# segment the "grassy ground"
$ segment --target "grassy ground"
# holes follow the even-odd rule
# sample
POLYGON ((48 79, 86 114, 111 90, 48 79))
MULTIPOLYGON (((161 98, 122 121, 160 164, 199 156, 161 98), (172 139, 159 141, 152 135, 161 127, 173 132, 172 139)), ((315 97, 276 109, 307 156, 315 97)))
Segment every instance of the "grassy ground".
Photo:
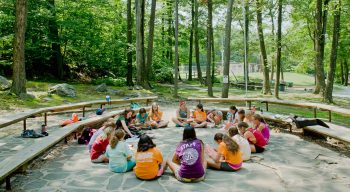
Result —
MULTIPOLYGON (((48 95, 47 91, 49 87, 56 84, 58 82, 49 82, 29 81, 27 84, 28 93, 35 95, 35 99, 29 99, 21 100, 7 92, 0 92, 0 110, 10 111, 20 108, 35 108, 81 102, 91 100, 105 99, 106 93, 99 93, 95 91, 96 85, 71 83, 76 89, 77 97, 73 98, 63 97, 56 95, 48 95)), ((179 96, 183 99, 190 97, 207 97, 207 88, 196 81, 184 81, 179 84, 179 96)), ((285 100, 291 100, 317 102, 322 103, 322 97, 303 90, 304 89, 289 88, 285 92, 281 92, 280 97, 285 100)), ((161 97, 168 101, 173 101, 173 85, 167 84, 160 84, 154 83, 154 89, 151 91, 144 90, 138 91, 135 90, 131 91, 124 87, 108 87, 114 89, 123 90, 127 94, 133 92, 141 92, 145 94, 153 94, 161 97)), ((304 109, 289 107, 285 107, 270 105, 270 111, 272 112, 284 114, 294 114, 309 117, 313 117, 313 111, 304 109)), ((293 73, 285 73, 285 77, 287 81, 292 81, 295 86, 309 86, 313 84, 313 78, 305 75, 293 73)), ((263 96, 259 90, 245 92, 244 90, 234 88, 230 88, 229 93, 229 97, 259 97, 272 98, 272 96, 263 96)), ((350 99, 335 97, 335 105, 338 105, 342 107, 350 108, 350 99)), ((333 116, 333 120, 342 124, 350 125, 350 118, 335 114, 333 116)), ((221 97, 222 84, 216 83, 213 88, 215 97, 221 97)), ((324 112, 319 112, 317 117, 328 119, 328 113, 324 112)), ((257 108, 258 106, 265 107, 259 103, 256 103, 257 108)))

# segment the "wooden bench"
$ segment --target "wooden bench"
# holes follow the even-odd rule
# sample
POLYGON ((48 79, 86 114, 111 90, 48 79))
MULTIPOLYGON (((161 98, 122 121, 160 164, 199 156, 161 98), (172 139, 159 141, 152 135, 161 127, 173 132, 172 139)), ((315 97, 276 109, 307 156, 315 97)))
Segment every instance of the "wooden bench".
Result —
MULTIPOLYGON (((11 176, 16 173, 16 171, 27 165, 31 161, 67 137, 78 130, 86 126, 90 126, 101 123, 105 121, 109 118, 122 114, 125 110, 119 110, 106 113, 103 115, 97 116, 72 124, 66 126, 62 128, 57 129, 51 132, 49 136, 35 139, 33 144, 23 149, 12 156, 8 157, 0 162, 0 184, 5 180, 6 184, 6 189, 9 190, 11 189, 11 185, 10 180, 11 176)), ((150 109, 149 106, 145 108, 150 109)))
POLYGON ((311 132, 316 133, 323 136, 333 138, 340 141, 345 143, 350 144, 350 129, 337 125, 329 123, 327 123, 329 126, 329 128, 326 128, 322 126, 317 125, 313 126, 308 126, 303 128, 303 134, 307 136, 307 132, 311 132))
MULTIPOLYGON (((17 113, 5 116, 1 116, 0 119, 0 128, 6 127, 10 125, 18 122, 23 121, 23 129, 26 130, 26 120, 29 118, 33 118, 38 116, 42 114, 44 114, 44 124, 47 125, 47 115, 48 113, 52 113, 71 110, 76 109, 82 109, 83 117, 85 117, 85 110, 87 107, 91 107, 94 105, 98 105, 102 106, 108 104, 107 100, 96 100, 98 101, 84 102, 80 103, 63 105, 59 106, 43 108, 35 109, 17 113)), ((133 102, 146 103, 146 106, 147 105, 154 100, 155 100, 159 97, 143 97, 141 98, 132 98, 113 100, 109 103, 111 104, 117 104, 133 102)))
MULTIPOLYGON (((198 101, 199 103, 204 102, 246 102, 250 110, 252 102, 258 102, 265 103, 266 111, 261 114, 265 119, 269 120, 289 126, 291 132, 291 126, 290 122, 280 119, 276 118, 275 114, 269 113, 269 104, 275 104, 280 105, 297 107, 301 108, 312 109, 314 113, 314 118, 317 118, 317 110, 328 111, 329 115, 328 120, 330 123, 332 119, 332 112, 336 113, 350 117, 350 109, 347 109, 329 105, 317 103, 301 102, 297 101, 279 100, 275 99, 259 98, 188 98, 188 100, 198 101)), ((350 129, 337 125, 329 123, 326 123, 330 125, 330 129, 320 126, 311 126, 303 128, 304 130, 320 134, 324 136, 330 137, 344 142, 349 143, 350 139, 350 129)))

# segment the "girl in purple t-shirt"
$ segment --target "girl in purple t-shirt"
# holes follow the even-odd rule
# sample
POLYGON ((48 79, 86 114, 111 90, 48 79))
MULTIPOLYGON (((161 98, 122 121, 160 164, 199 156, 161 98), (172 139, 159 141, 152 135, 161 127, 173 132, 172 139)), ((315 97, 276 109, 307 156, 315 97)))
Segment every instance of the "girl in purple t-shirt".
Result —
POLYGON ((183 133, 183 140, 178 144, 175 152, 172 159, 168 159, 167 164, 173 172, 178 180, 184 182, 198 182, 204 180, 206 167, 207 167, 207 163, 204 157, 204 145, 202 141, 196 138, 195 129, 189 126, 186 126, 183 133))

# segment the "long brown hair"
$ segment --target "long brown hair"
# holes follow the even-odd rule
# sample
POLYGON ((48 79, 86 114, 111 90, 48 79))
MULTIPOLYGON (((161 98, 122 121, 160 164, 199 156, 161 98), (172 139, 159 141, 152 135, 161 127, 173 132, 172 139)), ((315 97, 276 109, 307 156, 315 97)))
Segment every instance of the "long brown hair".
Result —
POLYGON ((257 114, 254 114, 253 117, 254 119, 259 121, 260 122, 266 123, 264 119, 261 115, 257 114))
POLYGON ((114 135, 111 137, 110 142, 111 143, 109 143, 112 149, 114 149, 118 143, 120 141, 124 138, 125 134, 125 132, 121 129, 117 129, 116 131, 115 129, 114 135))
POLYGON ((239 146, 232 138, 225 134, 224 136, 223 134, 222 142, 224 142, 225 143, 228 150, 229 151, 233 153, 234 154, 236 154, 239 150, 239 146))

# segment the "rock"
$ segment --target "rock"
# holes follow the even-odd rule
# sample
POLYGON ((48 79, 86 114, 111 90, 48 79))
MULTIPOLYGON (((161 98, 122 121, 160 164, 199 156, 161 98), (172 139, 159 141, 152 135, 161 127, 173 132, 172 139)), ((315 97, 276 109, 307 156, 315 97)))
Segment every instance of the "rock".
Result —
POLYGON ((52 94, 56 94, 62 96, 72 97, 76 97, 76 92, 73 86, 65 83, 63 84, 58 84, 50 88, 49 89, 49 93, 52 94))
POLYGON ((124 96, 131 98, 142 97, 141 93, 137 92, 131 92, 133 93, 129 93, 124 96))
POLYGON ((95 90, 98 92, 107 92, 108 91, 107 86, 105 83, 101 83, 103 84, 98 85, 95 90))
POLYGON ((22 93, 18 96, 22 99, 35 99, 35 96, 31 94, 23 93, 22 93))
POLYGON ((2 76, 0 76, 0 91, 4 91, 5 90, 10 89, 12 83, 4 77, 2 76))
POLYGON ((125 92, 121 90, 119 90, 109 89, 108 92, 110 95, 119 96, 124 96, 125 94, 125 92))

